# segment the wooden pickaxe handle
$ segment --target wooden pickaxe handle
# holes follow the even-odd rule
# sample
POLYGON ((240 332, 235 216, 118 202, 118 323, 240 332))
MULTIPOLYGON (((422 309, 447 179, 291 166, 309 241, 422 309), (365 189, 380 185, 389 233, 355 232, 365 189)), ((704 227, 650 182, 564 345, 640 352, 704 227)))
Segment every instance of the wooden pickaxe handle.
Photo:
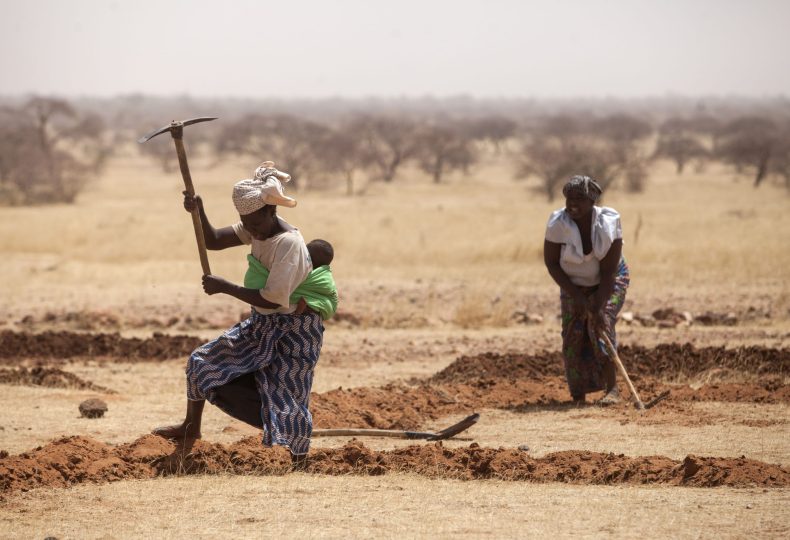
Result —
MULTIPOLYGON (((192 220, 199 253, 200 260, 204 276, 205 275, 211 274, 201 220, 199 210, 196 206, 191 212, 192 220)), ((179 165, 187 193, 194 198, 195 192, 190 173, 183 141, 180 133, 173 131, 173 139, 176 149, 179 165)))
POLYGON ((597 333, 602 341, 603 341, 608 353, 620 372, 626 382, 628 388, 631 395, 634 399, 639 410, 644 410, 645 407, 629 377, 621 360, 615 348, 604 331, 598 331, 597 333))
MULTIPOLYGON (((138 143, 144 143, 153 138, 166 132, 170 133, 174 141, 175 146, 180 169, 187 193, 193 198, 195 194, 189 169, 183 142, 183 127, 194 124, 213 120, 217 117, 200 117, 182 121, 173 121, 170 124, 155 130, 138 139, 138 143)), ((191 213, 195 235, 197 242, 201 264, 204 275, 207 275, 211 273, 207 255, 205 242, 199 209, 196 207, 191 213)))

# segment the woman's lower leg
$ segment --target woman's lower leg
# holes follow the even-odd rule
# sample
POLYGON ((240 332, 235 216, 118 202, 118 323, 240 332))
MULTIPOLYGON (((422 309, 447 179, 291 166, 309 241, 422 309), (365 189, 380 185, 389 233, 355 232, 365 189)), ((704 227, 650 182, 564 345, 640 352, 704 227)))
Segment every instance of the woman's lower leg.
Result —
POLYGON ((188 400, 186 413, 184 421, 180 424, 159 427, 152 431, 155 434, 166 438, 175 439, 196 439, 201 438, 201 429, 202 415, 205 403, 205 400, 188 400))

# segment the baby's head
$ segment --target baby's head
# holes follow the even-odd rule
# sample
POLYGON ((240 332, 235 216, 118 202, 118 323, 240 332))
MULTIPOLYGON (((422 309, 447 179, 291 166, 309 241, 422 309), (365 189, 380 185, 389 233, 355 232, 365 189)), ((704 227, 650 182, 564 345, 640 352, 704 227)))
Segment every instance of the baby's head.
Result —
POLYGON ((320 239, 315 239, 308 243, 306 246, 311 258, 314 270, 321 266, 330 265, 334 256, 334 251, 332 245, 327 241, 320 239))

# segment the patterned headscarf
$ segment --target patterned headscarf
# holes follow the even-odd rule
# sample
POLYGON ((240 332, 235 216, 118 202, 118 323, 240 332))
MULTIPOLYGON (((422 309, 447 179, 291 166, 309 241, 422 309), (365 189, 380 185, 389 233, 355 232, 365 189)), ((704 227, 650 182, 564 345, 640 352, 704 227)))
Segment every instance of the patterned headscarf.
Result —
POLYGON ((284 195, 283 188, 281 181, 286 182, 290 181, 290 175, 274 168, 274 162, 267 161, 262 163, 255 171, 254 178, 241 180, 234 185, 232 198, 239 215, 248 215, 262 208, 266 205, 277 205, 289 207, 295 207, 297 203, 293 198, 284 195))
POLYGON ((570 192, 577 192, 582 194, 594 202, 598 200, 602 193, 602 189, 600 185, 589 176, 577 175, 572 177, 565 185, 562 190, 563 196, 567 197, 570 192))

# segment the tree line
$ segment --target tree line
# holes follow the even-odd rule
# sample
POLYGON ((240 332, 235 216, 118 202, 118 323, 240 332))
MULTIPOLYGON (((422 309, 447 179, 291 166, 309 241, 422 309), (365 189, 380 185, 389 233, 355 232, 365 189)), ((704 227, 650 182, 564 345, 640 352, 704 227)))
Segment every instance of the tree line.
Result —
MULTIPOLYGON (((498 159, 510 164, 515 179, 535 178, 546 198, 553 199, 564 181, 573 174, 589 174, 605 186, 640 192, 648 181, 651 162, 661 159, 672 160, 679 175, 690 167, 701 168, 713 160, 730 164, 738 173, 751 175, 755 187, 774 175, 790 189, 790 120, 782 115, 745 114, 721 116, 699 111, 681 115, 667 115, 658 120, 652 115, 612 111, 602 115, 576 110, 528 114, 462 114, 422 110, 418 114, 379 110, 359 111, 309 118, 290 111, 243 111, 231 116, 213 128, 189 131, 189 144, 208 150, 217 161, 230 158, 272 159, 289 172, 299 189, 343 189, 350 195, 359 194, 358 180, 396 182, 406 164, 419 168, 433 183, 442 184, 451 173, 470 174, 471 168, 484 159, 498 159)), ((116 118, 104 119, 100 113, 76 107, 63 99, 33 98, 21 104, 0 106, 0 201, 5 204, 71 203, 88 182, 97 176, 118 143, 156 127, 154 119, 139 119, 148 125, 124 130, 116 118)), ((178 170, 170 138, 160 137, 138 147, 140 153, 157 161, 166 172, 178 170)))

